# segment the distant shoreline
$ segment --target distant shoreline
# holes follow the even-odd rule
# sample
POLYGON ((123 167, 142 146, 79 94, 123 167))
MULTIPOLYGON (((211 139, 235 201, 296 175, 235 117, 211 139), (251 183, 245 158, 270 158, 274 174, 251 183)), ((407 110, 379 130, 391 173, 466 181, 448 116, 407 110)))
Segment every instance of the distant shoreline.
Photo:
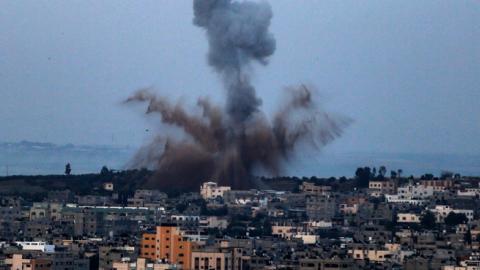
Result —
MULTIPOLYGON (((347 152, 343 153, 323 153, 313 158, 309 156, 298 157, 290 163, 285 165, 285 170, 282 175, 290 176, 309 177, 313 176, 322 177, 349 177, 353 176, 356 168, 366 166, 373 167, 386 166, 388 171, 402 169, 405 175, 419 176, 426 173, 438 175, 443 171, 450 171, 467 176, 480 175, 480 155, 471 154, 391 153, 347 152)), ((98 173, 103 166, 116 170, 124 170, 136 151, 137 147, 100 145, 75 145, 71 144, 61 145, 23 141, 16 143, 8 143, 0 142, 0 176, 13 175, 52 175, 63 174, 65 163, 72 163, 72 174, 83 174, 98 173)))

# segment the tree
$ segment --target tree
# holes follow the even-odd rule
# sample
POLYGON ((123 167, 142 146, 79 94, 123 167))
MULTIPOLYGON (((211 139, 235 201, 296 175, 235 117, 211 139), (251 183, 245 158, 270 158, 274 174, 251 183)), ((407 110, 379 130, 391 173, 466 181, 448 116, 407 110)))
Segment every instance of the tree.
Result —
POLYGON ((398 169, 397 172, 398 178, 401 178, 403 171, 402 169, 398 169))
POLYGON ((421 224, 423 228, 427 230, 431 230, 435 228, 436 223, 436 219, 434 214, 431 211, 427 211, 421 218, 421 224))
POLYGON ((386 167, 384 166, 380 166, 379 169, 379 176, 383 177, 381 178, 385 177, 385 175, 387 171, 386 167))
POLYGON ((392 179, 396 179, 397 177, 397 172, 393 170, 390 172, 390 178, 392 179))
POLYGON ((71 167, 70 163, 67 163, 65 167, 65 175, 70 175, 71 173, 71 167))
POLYGON ((104 176, 110 175, 111 171, 109 170, 107 166, 103 166, 100 173, 103 177, 104 176))
POLYGON ((356 170, 355 174, 357 182, 357 186, 361 188, 368 187, 369 180, 370 180, 372 176, 371 169, 368 167, 363 167, 365 168, 360 167, 356 170))
POLYGON ((461 224, 467 223, 468 220, 465 214, 461 213, 450 212, 444 220, 446 225, 451 226, 455 226, 461 224))
POLYGON ((442 171, 441 174, 440 179, 444 180, 445 179, 449 179, 453 178, 454 173, 449 171, 442 171))
POLYGON ((432 180, 434 179, 434 175, 429 173, 422 175, 420 179, 423 180, 432 180))

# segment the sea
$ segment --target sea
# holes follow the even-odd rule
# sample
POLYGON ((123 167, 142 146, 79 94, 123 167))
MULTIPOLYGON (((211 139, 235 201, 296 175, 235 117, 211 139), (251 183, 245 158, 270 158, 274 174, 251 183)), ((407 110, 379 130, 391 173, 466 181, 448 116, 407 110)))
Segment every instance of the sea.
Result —
MULTIPOLYGON (((327 178, 332 177, 353 177, 357 167, 374 167, 385 166, 388 172, 402 170, 404 176, 420 176, 426 173, 438 175, 445 171, 456 173, 466 176, 480 176, 480 155, 456 154, 391 153, 345 152, 340 153, 323 153, 317 156, 299 156, 285 164, 282 175, 288 176, 309 177, 314 176, 327 178)), ((128 169, 128 165, 138 148, 129 146, 89 145, 61 145, 23 141, 14 143, 0 143, 0 176, 23 175, 42 175, 63 174, 67 163, 71 164, 72 174, 98 173, 104 165, 113 170, 119 170, 128 169)))

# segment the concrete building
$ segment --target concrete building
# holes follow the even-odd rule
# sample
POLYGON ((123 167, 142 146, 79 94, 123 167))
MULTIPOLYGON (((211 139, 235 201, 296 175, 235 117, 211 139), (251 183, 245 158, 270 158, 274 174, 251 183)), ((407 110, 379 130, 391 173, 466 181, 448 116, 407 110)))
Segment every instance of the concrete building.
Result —
POLYGON ((23 249, 21 250, 38 251, 50 253, 52 253, 55 251, 55 247, 54 245, 50 245, 44 242, 17 242, 15 243, 23 249))
POLYGON ((7 258, 5 261, 5 264, 10 267, 11 270, 51 270, 52 268, 52 261, 47 259, 39 258, 25 258, 23 254, 13 254, 11 258, 7 258))
POLYGON ((385 195, 387 202, 394 203, 406 203, 414 205, 418 205, 423 204, 426 200, 434 195, 434 188, 431 186, 416 185, 410 184, 403 187, 398 187, 397 194, 393 194, 385 195))
POLYGON ((386 194, 395 194, 396 192, 396 182, 391 179, 387 180, 379 180, 369 181, 369 194, 372 196, 376 197, 380 197, 386 194))
POLYGON ((134 246, 130 246, 126 245, 123 246, 119 245, 118 246, 112 245, 103 245, 98 248, 99 257, 98 264, 99 269, 105 270, 114 268, 113 263, 116 262, 120 262, 124 258, 135 259, 138 251, 134 246))
POLYGON ((203 250, 201 251, 192 251, 192 261, 190 269, 195 270, 233 270, 233 257, 231 252, 218 250, 203 250))
POLYGON ((445 179, 443 180, 420 180, 420 185, 424 186, 425 187, 431 187, 436 191, 442 191, 453 187, 454 183, 452 179, 445 179))
POLYGON ((323 220, 327 221, 334 217, 336 212, 337 208, 336 198, 334 196, 326 195, 320 196, 307 196, 306 201, 306 212, 307 216, 310 220, 314 220, 318 221, 323 220))
POLYGON ((420 223, 421 221, 421 215, 416 213, 398 213, 397 216, 397 222, 400 223, 420 223))
POLYGON ((230 191, 232 187, 226 186, 218 186, 218 184, 214 182, 205 182, 207 183, 203 183, 200 189, 200 193, 203 199, 208 200, 208 199, 212 199, 218 197, 223 197, 225 192, 230 191))
POLYGON ((164 193, 157 190, 141 189, 140 190, 136 190, 133 198, 128 198, 127 203, 128 201, 128 206, 137 207, 155 207, 155 206, 159 207, 165 204, 166 198, 167 200, 167 195, 164 193))
POLYGON ((188 269, 191 264, 191 259, 193 242, 183 235, 179 228, 174 225, 168 224, 157 226, 155 233, 144 233, 141 242, 141 249, 140 256, 143 258, 147 258, 153 260, 164 260, 169 263, 177 264, 184 269, 188 269))
POLYGON ((397 191, 397 195, 402 199, 425 199, 430 197, 433 196, 434 192, 434 188, 431 186, 426 186, 409 184, 409 185, 403 187, 399 187, 397 191))
POLYGON ((178 269, 176 265, 172 264, 157 262, 153 263, 144 258, 137 258, 136 261, 131 261, 128 257, 126 258, 122 258, 122 260, 117 262, 113 262, 113 269, 116 270, 174 270, 178 269))
POLYGON ((113 191, 114 189, 114 184, 111 182, 107 182, 103 184, 103 189, 107 191, 113 191))
POLYGON ((457 189, 457 194, 458 196, 467 197, 473 197, 480 196, 480 188, 464 188, 466 189, 458 190, 457 189))
POLYGON ((227 219, 215 216, 209 216, 205 217, 201 216, 199 222, 199 226, 203 228, 213 228, 226 229, 229 223, 227 219))
POLYGON ((448 205, 436 205, 434 209, 430 210, 435 214, 437 222, 444 222, 444 219, 452 212, 456 213, 457 214, 464 214, 470 222, 474 219, 474 212, 473 210, 465 209, 457 209, 453 208, 448 205))
POLYGON ((346 270, 361 269, 361 267, 357 266, 355 261, 349 258, 344 258, 334 257, 326 259, 320 258, 303 258, 299 259, 299 270, 346 270))
POLYGON ((385 262, 385 261, 390 259, 392 255, 391 251, 386 249, 368 248, 357 248, 349 250, 349 254, 351 254, 352 258, 356 260, 368 260, 374 262, 385 262))
POLYGON ((331 186, 320 185, 310 182, 302 182, 299 189, 304 193, 310 195, 326 195, 330 194, 331 190, 331 186))
POLYGON ((345 215, 354 215, 358 212, 359 204, 353 204, 343 203, 339 205, 339 212, 345 215))
POLYGON ((294 235, 295 235, 298 233, 298 229, 296 226, 288 225, 272 225, 272 235, 282 238, 287 239, 292 239, 294 235))

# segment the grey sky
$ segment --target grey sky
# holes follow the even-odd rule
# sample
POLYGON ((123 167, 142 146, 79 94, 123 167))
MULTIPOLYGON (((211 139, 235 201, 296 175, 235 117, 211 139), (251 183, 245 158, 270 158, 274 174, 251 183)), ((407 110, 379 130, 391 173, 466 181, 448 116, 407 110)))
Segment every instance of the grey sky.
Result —
MULTIPOLYGON (((327 151, 355 151, 442 153, 479 153, 480 146, 480 1, 327 1, 271 0, 274 13, 272 30, 277 40, 277 50, 267 67, 256 66, 255 85, 267 111, 273 108, 283 87, 304 82, 318 87, 328 110, 351 116, 355 121, 343 137, 330 146, 327 151)), ((59 143, 141 145, 149 137, 147 130, 155 127, 155 120, 142 117, 142 107, 121 106, 120 102, 138 88, 153 86, 163 94, 193 102, 199 96, 209 95, 214 100, 223 101, 221 83, 206 62, 207 41, 201 29, 192 25, 192 2, 187 0, 137 1, 5 1, 0 1, 0 141, 32 140, 59 143)))

